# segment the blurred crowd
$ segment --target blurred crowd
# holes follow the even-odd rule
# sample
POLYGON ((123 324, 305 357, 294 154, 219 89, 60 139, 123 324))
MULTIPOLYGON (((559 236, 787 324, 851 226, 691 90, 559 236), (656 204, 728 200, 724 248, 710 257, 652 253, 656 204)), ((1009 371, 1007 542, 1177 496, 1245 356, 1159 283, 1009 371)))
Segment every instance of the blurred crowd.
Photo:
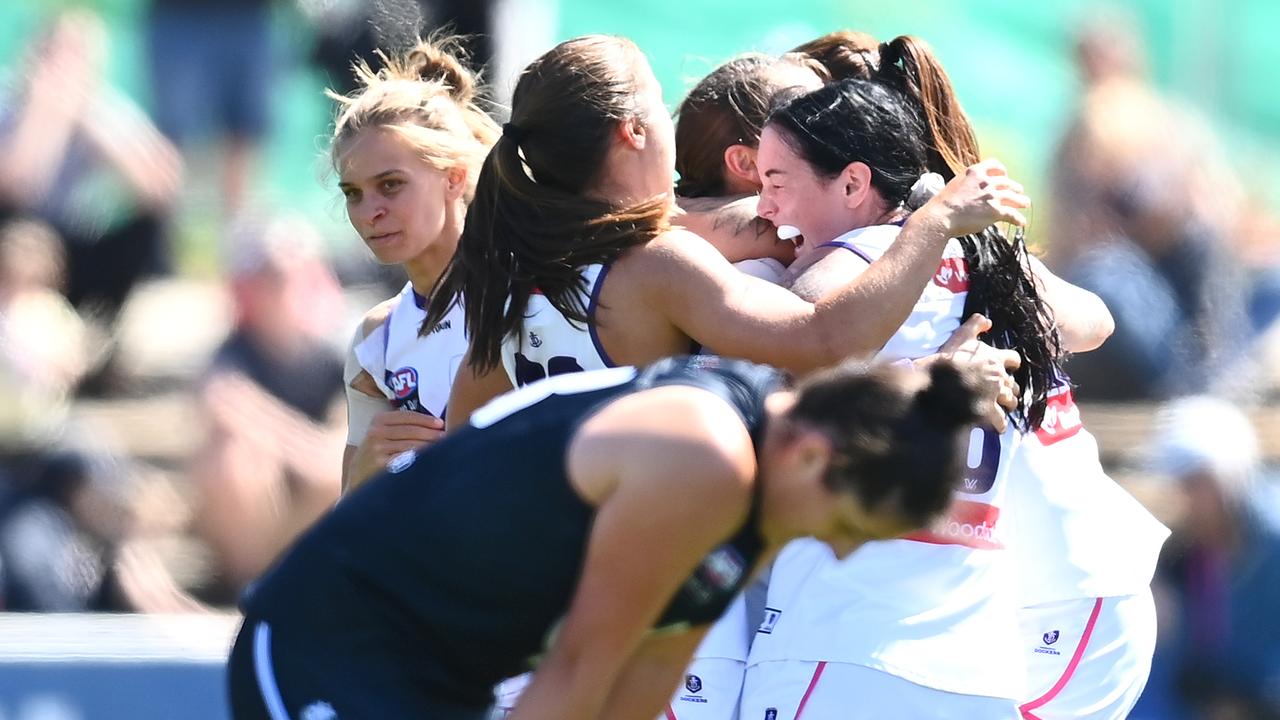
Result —
MULTIPOLYGON (((254 206, 249 190, 271 122, 272 0, 151 0, 146 31, 151 83, 148 109, 110 85, 103 72, 109 50, 104 22, 86 9, 53 14, 4 76, 0 94, 0 313, 0 608, 17 612, 209 612, 232 607, 238 592, 338 497, 344 434, 341 343, 354 327, 348 296, 360 288, 340 284, 325 244, 307 218, 254 206), (150 387, 139 381, 120 345, 140 286, 175 276, 171 238, 190 152, 213 145, 219 159, 221 291, 227 332, 198 369, 150 387), (159 459, 130 456, 125 427, 103 428, 77 409, 129 402, 144 414, 151 394, 180 394, 187 410, 159 426, 189 439, 181 456, 159 459)), ((1131 401, 1153 417, 1149 448, 1135 448, 1128 462, 1156 480, 1162 500, 1181 507, 1156 585, 1162 620, 1155 672, 1135 717, 1280 718, 1280 499, 1267 477, 1274 454, 1245 412, 1272 400, 1277 386, 1271 351, 1280 309, 1280 223, 1250 183, 1234 171, 1207 120, 1159 90, 1146 75, 1140 36, 1124 23, 1100 22, 1081 29, 1076 47, 1080 99, 1054 154, 1043 255, 1055 272, 1104 298, 1116 320, 1116 332, 1100 350, 1073 358, 1068 366, 1083 401, 1131 401)), ((314 37, 313 61, 337 93, 349 90, 349 61, 389 41, 368 16, 386 3, 300 1, 314 37)), ((490 57, 488 2, 404 0, 397 12, 417 12, 427 25, 478 33, 469 50, 481 65, 490 57)), ((187 338, 184 322, 204 322, 201 316, 143 329, 155 338, 187 338)))

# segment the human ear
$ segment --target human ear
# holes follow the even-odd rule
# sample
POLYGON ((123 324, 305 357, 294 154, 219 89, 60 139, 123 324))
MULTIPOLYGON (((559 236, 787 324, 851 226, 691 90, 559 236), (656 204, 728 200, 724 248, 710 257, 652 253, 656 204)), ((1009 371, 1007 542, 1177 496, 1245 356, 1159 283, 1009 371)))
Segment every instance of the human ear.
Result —
POLYGON ((446 194, 449 200, 456 200, 462 197, 466 188, 467 178, 467 171, 464 167, 455 166, 447 170, 445 174, 446 182, 446 194))
POLYGON ((618 121, 617 128, 618 138, 625 145, 637 151, 643 151, 647 142, 647 127, 642 119, 638 115, 618 121))
POLYGON ((726 169, 731 175, 754 185, 759 183, 756 162, 756 149, 742 144, 734 144, 726 148, 724 152, 724 164, 726 169))
POLYGON ((845 199, 845 206, 850 209, 854 209, 862 205, 866 200, 872 188, 871 181, 871 169, 864 163, 856 161, 849 164, 841 174, 840 180, 843 184, 843 188, 845 199))

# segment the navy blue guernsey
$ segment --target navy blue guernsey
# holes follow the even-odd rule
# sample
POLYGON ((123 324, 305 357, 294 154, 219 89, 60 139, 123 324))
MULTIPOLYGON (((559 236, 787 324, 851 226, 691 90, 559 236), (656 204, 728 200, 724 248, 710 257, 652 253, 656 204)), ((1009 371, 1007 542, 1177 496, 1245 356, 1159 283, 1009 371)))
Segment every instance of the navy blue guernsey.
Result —
MULTIPOLYGON (((338 666, 372 653, 393 661, 424 694, 465 704, 488 705, 495 682, 529 669, 567 609, 578 581, 595 510, 574 492, 567 477, 566 450, 578 427, 601 406, 622 396, 666 384, 704 388, 725 399, 739 414, 759 451, 765 417, 764 398, 785 382, 778 370, 741 361, 698 356, 665 360, 638 371, 618 369, 556 377, 505 396, 473 415, 473 424, 380 475, 345 498, 247 592, 242 604, 249 621, 268 621, 275 639, 315 658, 317 666, 338 666)), ((744 525, 727 542, 710 553, 680 589, 662 615, 658 628, 676 628, 713 622, 741 588, 763 549, 755 501, 744 525)))

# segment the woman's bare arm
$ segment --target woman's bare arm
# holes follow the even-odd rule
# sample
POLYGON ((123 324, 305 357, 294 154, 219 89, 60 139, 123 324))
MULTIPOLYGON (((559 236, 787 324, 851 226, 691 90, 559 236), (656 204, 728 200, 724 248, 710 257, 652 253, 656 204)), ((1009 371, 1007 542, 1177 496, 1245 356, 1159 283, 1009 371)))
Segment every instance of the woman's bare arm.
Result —
POLYGON ((674 687, 651 682, 688 661, 677 652, 667 652, 660 670, 651 665, 660 656, 644 652, 647 634, 680 585, 709 551, 727 537, 746 518, 755 466, 751 441, 740 419, 724 401, 702 390, 668 387, 646 391, 611 404, 585 424, 569 450, 570 473, 576 486, 589 498, 603 492, 587 548, 583 572, 569 610, 551 649, 509 720, 595 720, 602 717, 654 716, 674 687), (608 714, 616 691, 638 705, 621 716, 608 714))
POLYGON ((447 434, 467 425, 473 412, 494 398, 514 388, 503 366, 499 365, 479 375, 472 369, 469 352, 462 362, 455 376, 448 405, 445 426, 447 434))
POLYGON ((1114 320, 1103 300, 1094 293, 1074 285, 1056 276, 1036 257, 1028 255, 1028 265, 1043 300, 1051 309, 1065 349, 1071 352, 1085 352, 1098 348, 1114 331, 1114 320))
POLYGON ((715 249, 687 233, 671 232, 633 253, 636 266, 629 271, 646 280, 645 298, 685 334, 722 354, 746 358, 801 372, 832 364, 849 355, 868 355, 878 350, 906 319, 925 285, 935 273, 947 240, 952 236, 969 234, 1001 220, 1022 224, 1026 221, 1018 210, 1029 205, 1018 184, 1008 179, 999 163, 989 162, 968 169, 913 215, 889 250, 857 277, 811 304, 776 286, 738 273, 715 249))

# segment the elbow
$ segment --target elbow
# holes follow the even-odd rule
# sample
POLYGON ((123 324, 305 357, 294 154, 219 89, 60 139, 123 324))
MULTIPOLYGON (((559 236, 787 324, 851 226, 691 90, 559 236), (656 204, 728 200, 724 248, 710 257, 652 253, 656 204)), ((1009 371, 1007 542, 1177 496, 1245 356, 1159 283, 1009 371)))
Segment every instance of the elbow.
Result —
POLYGON ((1063 343, 1067 351, 1074 353, 1080 353, 1094 350, 1101 346, 1115 331, 1115 320, 1101 299, 1095 298, 1096 302, 1094 309, 1089 313, 1087 322, 1072 323, 1070 327, 1061 327, 1063 343))

